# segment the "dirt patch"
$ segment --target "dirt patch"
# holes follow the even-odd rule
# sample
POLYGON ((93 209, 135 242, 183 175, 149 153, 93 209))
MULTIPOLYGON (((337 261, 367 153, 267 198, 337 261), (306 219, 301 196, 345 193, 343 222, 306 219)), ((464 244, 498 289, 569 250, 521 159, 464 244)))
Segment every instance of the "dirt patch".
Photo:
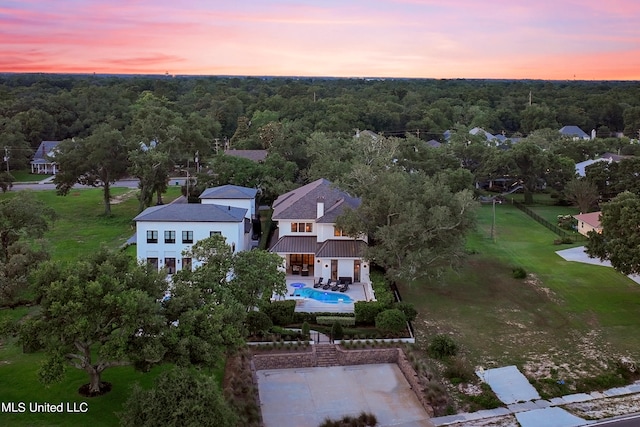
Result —
POLYGON ((589 419, 600 419, 640 412, 640 396, 636 394, 624 396, 601 399, 567 405, 565 409, 582 418, 589 419))
POLYGON ((549 300, 555 303, 559 304, 562 302, 557 296, 554 291, 548 288, 543 286, 541 281, 535 274, 529 273, 526 278, 524 282, 529 286, 533 288, 536 292, 542 295, 549 300))
POLYGON ((130 199, 135 197, 138 191, 139 190, 130 190, 125 193, 117 196, 112 197, 110 202, 112 205, 115 204, 119 204, 130 199))

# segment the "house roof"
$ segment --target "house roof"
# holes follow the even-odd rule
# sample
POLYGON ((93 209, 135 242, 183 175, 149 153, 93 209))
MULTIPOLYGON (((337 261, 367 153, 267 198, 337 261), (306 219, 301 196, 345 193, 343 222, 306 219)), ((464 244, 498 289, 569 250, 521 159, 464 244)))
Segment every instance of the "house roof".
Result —
POLYGON ((55 153, 53 151, 61 141, 42 141, 39 146, 37 150, 35 151, 33 156, 32 163, 51 163, 51 157, 54 157, 55 153))
POLYGON ((434 139, 432 139, 428 141, 427 140, 426 144, 431 147, 436 148, 440 147, 442 144, 436 140, 434 139))
POLYGON ((258 190, 256 189, 238 186, 230 184, 206 189, 199 197, 201 199, 251 199, 255 198, 258 190))
POLYGON ((317 257, 328 258, 361 258, 367 245, 363 240, 328 240, 318 243, 315 236, 283 236, 270 248, 270 252, 285 254, 293 253, 298 254, 313 254, 317 257))
POLYGON ((322 178, 278 197, 273 204, 273 213, 272 217, 274 220, 291 219, 301 219, 316 220, 316 222, 324 223, 335 222, 335 218, 343 212, 345 208, 356 209, 360 204, 360 199, 352 197, 347 193, 333 186, 332 182, 322 178), (317 204, 319 200, 324 200, 324 214, 321 218, 317 218, 317 204))
POLYGON ((134 218, 134 221, 183 222, 243 222, 247 210, 245 209, 228 206, 223 206, 212 204, 172 204, 157 206, 148 208, 134 218))
POLYGON ((584 214, 574 215, 574 218, 585 223, 586 223, 594 228, 599 229, 601 228, 600 217, 602 211, 593 212, 584 214))
POLYGON ((361 240, 339 240, 327 240, 321 244, 321 246, 317 249, 316 256, 324 258, 360 258, 364 255, 364 251, 368 244, 361 240))
POLYGON ((562 135, 588 139, 589 137, 590 136, 577 126, 569 125, 570 126, 565 126, 560 129, 559 131, 562 135))
POLYGON ((224 154, 230 156, 243 158, 257 162, 261 162, 265 160, 268 154, 268 150, 244 150, 230 149, 224 151, 224 154))
POLYGON ((476 135, 480 134, 484 136, 489 141, 495 139, 495 136, 492 134, 479 127, 475 127, 469 131, 469 134, 476 135))
POLYGON ((269 249, 271 252, 278 253, 314 254, 315 254, 318 245, 316 236, 283 236, 269 249))

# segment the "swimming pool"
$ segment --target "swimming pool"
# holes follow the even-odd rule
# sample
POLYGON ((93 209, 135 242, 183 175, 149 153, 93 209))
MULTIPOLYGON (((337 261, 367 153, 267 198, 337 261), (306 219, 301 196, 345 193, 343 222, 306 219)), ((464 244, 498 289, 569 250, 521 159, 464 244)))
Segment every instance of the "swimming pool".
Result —
POLYGON ((354 302, 349 296, 342 293, 331 292, 313 289, 304 287, 305 288, 296 289, 292 295, 296 297, 310 298, 322 302, 327 303, 336 304, 340 302, 345 303, 352 303, 354 302))

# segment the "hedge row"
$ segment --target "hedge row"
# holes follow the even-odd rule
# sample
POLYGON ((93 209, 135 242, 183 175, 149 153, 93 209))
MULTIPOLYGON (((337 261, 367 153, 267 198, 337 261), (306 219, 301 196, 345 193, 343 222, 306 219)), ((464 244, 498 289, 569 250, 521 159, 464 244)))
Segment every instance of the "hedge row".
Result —
POLYGON ((355 317, 349 317, 327 316, 316 316, 316 323, 320 325, 328 325, 339 324, 343 326, 355 326, 355 317))

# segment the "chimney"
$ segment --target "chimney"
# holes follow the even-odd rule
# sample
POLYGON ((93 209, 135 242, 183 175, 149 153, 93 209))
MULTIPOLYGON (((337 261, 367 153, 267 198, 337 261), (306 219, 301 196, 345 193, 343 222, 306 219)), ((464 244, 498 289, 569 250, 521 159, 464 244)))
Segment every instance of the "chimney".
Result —
POLYGON ((323 197, 319 197, 318 199, 317 197, 317 214, 316 218, 319 218, 323 216, 324 214, 324 207, 325 201, 323 197))

